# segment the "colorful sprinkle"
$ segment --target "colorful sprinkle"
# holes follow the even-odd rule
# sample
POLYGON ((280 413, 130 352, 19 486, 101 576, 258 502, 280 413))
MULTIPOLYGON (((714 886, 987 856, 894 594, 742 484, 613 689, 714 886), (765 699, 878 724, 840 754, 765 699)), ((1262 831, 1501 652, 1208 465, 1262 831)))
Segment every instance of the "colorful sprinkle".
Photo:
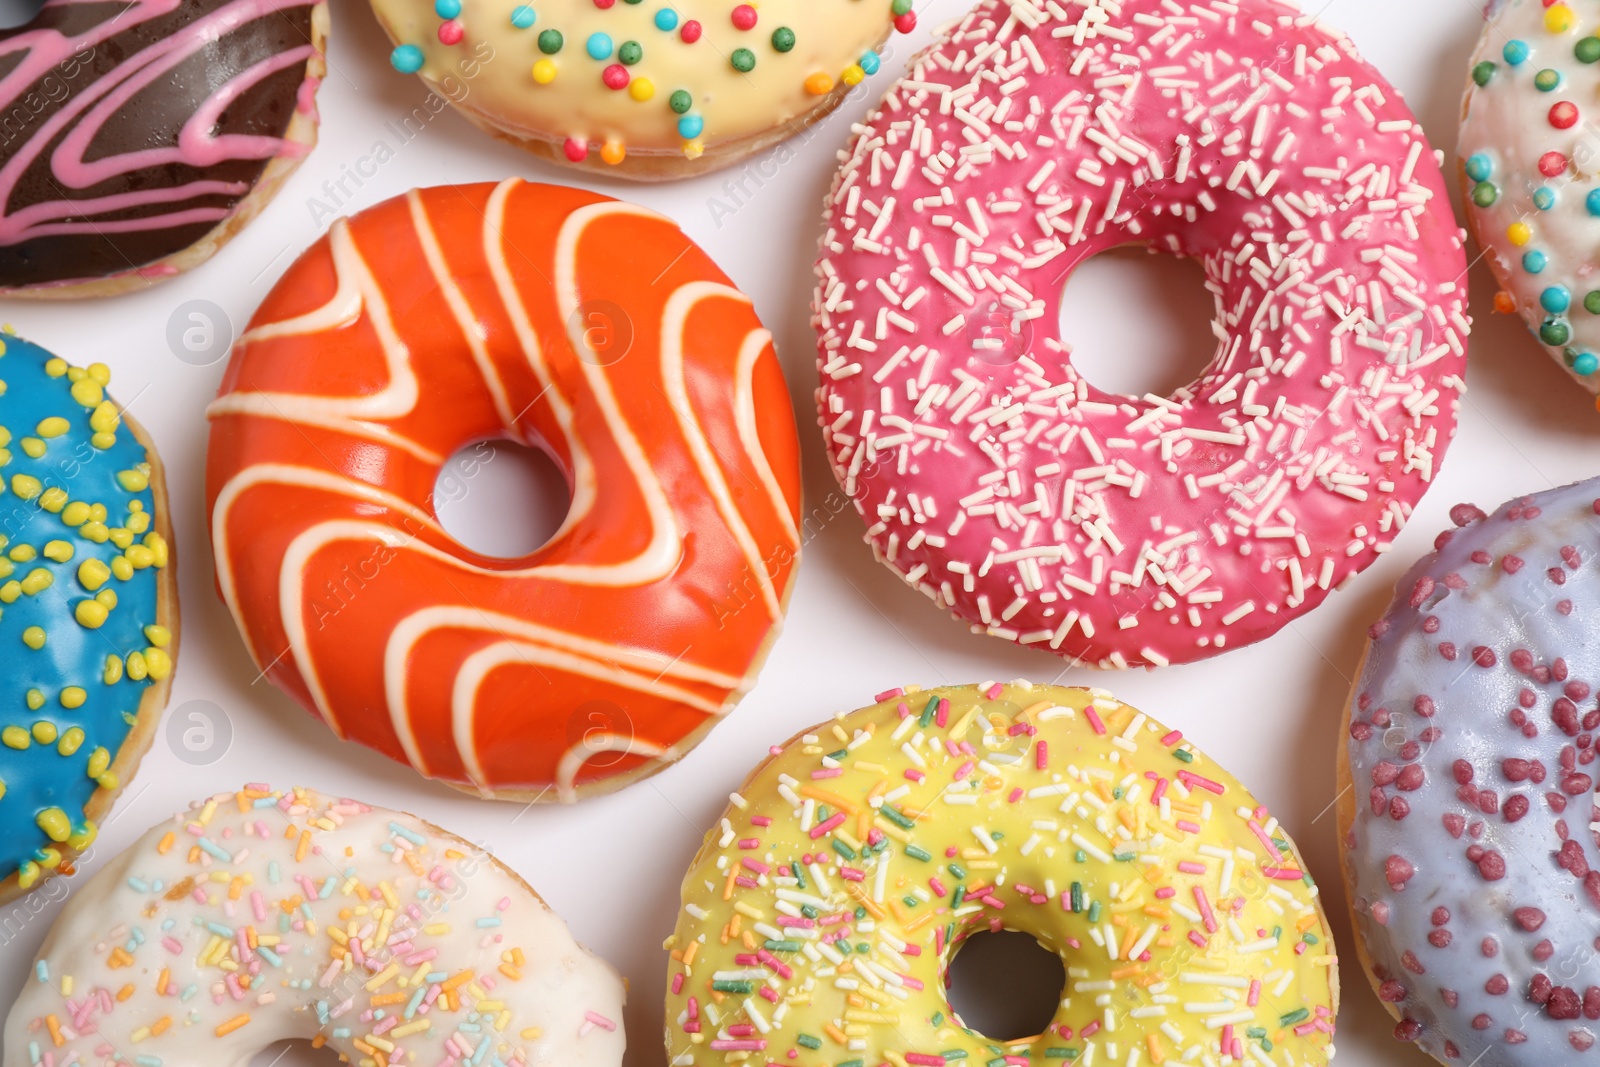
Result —
POLYGON ((399 45, 391 52, 390 61, 394 69, 402 73, 412 74, 420 71, 424 63, 425 58, 421 49, 414 45, 399 45))
MULTIPOLYGON (((107 929, 107 944, 59 942, 38 963, 15 1009, 50 1043, 49 1063, 99 1063, 106 1044, 165 1051, 168 1063, 184 1058, 176 1042, 204 1042, 252 1031, 309 1038, 354 1064, 376 1051, 386 1063, 455 1063, 463 1067, 619 1058, 623 984, 614 972, 573 943, 563 924, 517 879, 476 848, 406 816, 300 790, 282 794, 249 784, 236 793, 214 796, 147 833, 123 856, 127 871, 96 876, 67 903, 62 920, 107 929)), ((61 847, 79 848, 84 835, 58 807, 39 812, 37 831, 53 844, 46 862, 61 863, 61 847)), ((119 1062, 160 1067, 160 1056, 119 1057, 119 1062)), ((36 880, 39 863, 29 862, 23 875, 36 880)))
MULTIPOLYGON (((713 1051, 761 1053, 777 1064, 787 1048, 820 1053, 799 1064, 881 1063, 942 1067, 961 1062, 1008 1067, 1083 1057, 1099 1064, 1143 1063, 1140 1030, 1160 1037, 1171 1063, 1198 1063, 1213 1050, 1222 1024, 1263 1027, 1295 1063, 1321 1063, 1333 1033, 1326 926, 1301 871, 1280 862, 1284 851, 1248 827, 1280 829, 1230 777, 1201 761, 1192 772, 1159 740, 1167 731, 1107 695, 1019 684, 891 695, 877 705, 833 719, 784 747, 739 790, 752 809, 771 819, 761 843, 775 855, 801 857, 771 880, 728 878, 722 870, 747 869, 734 836, 713 837, 686 878, 685 907, 667 947, 673 958, 666 1016, 673 1046, 704 1036, 713 1051), (944 1020, 943 978, 950 957, 973 937, 1006 927, 1026 929, 1070 961, 1069 992, 1044 1035, 998 1045, 944 1020), (818 832, 862 840, 865 828, 900 836, 902 845, 849 860, 815 847, 818 832), (818 737, 851 738, 850 758, 822 792, 807 784, 830 757, 818 737), (1027 750, 1047 738, 1060 755, 1042 770, 1027 750), (933 697, 949 701, 948 726, 923 720, 933 697), (1032 722, 1021 709, 1036 705, 1075 712, 1032 722), (1150 774, 1174 783, 1159 805, 1150 802, 1150 774), (1108 731, 1095 735, 1084 714, 1092 701, 1108 731), (1253 979, 1263 993, 1246 1001, 1243 991, 1253 979), (1176 776, 1180 768, 1197 784, 1193 794, 1176 776), (948 857, 936 871, 922 866, 936 856, 948 857), (1151 991, 1170 1007, 1152 1012, 1151 991), (909 786, 902 769, 926 773, 909 786)), ((730 807, 728 823, 749 817, 730 807)))

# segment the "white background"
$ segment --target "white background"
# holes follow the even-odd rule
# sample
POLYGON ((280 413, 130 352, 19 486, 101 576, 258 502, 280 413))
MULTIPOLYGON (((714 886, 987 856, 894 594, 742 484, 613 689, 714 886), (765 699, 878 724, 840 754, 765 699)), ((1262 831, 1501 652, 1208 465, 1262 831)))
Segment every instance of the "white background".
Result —
MULTIPOLYGON (((872 560, 853 512, 845 511, 806 545, 786 629, 752 695, 681 764, 622 792, 569 808, 511 806, 465 797, 332 735, 256 674, 216 593, 203 520, 204 407, 214 394, 224 363, 196 367, 175 357, 166 340, 168 321, 183 302, 202 298, 222 306, 237 333, 282 270, 321 232, 310 198, 384 139, 395 153, 339 210, 363 208, 417 185, 523 177, 590 184, 673 215, 750 295, 776 338, 795 399, 804 450, 808 510, 839 511, 811 405, 814 341, 808 322, 811 270, 823 195, 850 122, 864 114, 937 22, 961 13, 967 0, 919 1, 920 30, 895 39, 882 73, 798 143, 734 171, 655 188, 598 182, 550 167, 490 139, 448 110, 404 146, 386 126, 422 102, 424 87, 388 67, 388 43, 360 0, 334 0, 329 76, 321 89, 322 142, 259 220, 202 268, 138 295, 69 306, 0 301, 0 319, 78 364, 100 359, 114 367, 114 392, 151 431, 167 464, 181 570, 184 641, 171 708, 200 699, 221 707, 233 737, 225 756, 192 768, 159 736, 86 865, 91 870, 153 823, 199 796, 256 780, 305 785, 411 811, 489 846, 544 894, 582 940, 630 979, 628 1067, 664 1064, 660 1034, 666 958, 659 945, 673 927, 680 875, 731 791, 772 743, 894 685, 956 683, 1015 677, 1103 686, 1191 737, 1268 802, 1308 855, 1346 960, 1339 1062, 1355 1066, 1430 1062, 1389 1036, 1391 1025, 1354 964, 1335 851, 1333 754, 1341 708, 1370 622, 1384 610, 1395 579, 1446 524, 1450 505, 1468 499, 1484 506, 1600 472, 1593 402, 1553 366, 1516 320, 1490 314, 1492 285, 1481 263, 1471 270, 1475 329, 1460 430, 1432 490, 1391 554, 1319 609, 1267 641, 1196 665, 1117 675, 1067 671, 1050 655, 970 634, 872 560), (744 177, 737 202, 723 183, 744 177)), ((1123 254, 1094 261, 1070 283, 1065 337, 1079 345, 1080 365, 1100 385, 1140 390, 1183 382, 1210 356, 1209 302, 1191 265, 1123 254)), ((1472 0, 1329 0, 1322 10, 1405 95, 1454 171, 1456 124, 1466 61, 1483 20, 1472 0)), ((485 529, 491 515, 549 530, 561 502, 506 485, 519 466, 510 456, 482 472, 448 518, 455 529, 485 529)), ((0 1005, 10 1005, 58 904, 37 911, 20 902, 0 910, 24 925, 20 936, 0 943, 0 1005)), ((297 1047, 280 1064, 333 1062, 297 1047)))

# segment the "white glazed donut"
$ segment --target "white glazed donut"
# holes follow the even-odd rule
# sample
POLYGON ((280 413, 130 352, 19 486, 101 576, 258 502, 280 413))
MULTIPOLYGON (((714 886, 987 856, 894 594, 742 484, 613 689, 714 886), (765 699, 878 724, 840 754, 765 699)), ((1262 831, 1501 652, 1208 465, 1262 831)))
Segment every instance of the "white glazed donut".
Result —
POLYGON ((1600 392, 1600 274, 1600 168, 1592 134, 1600 111, 1600 14, 1593 5, 1535 0, 1509 0, 1494 7, 1473 56, 1458 143, 1467 219, 1502 290, 1496 297, 1497 310, 1519 312, 1546 352, 1589 392, 1600 392))
POLYGON ((476 847, 412 816, 298 789, 284 794, 249 786, 201 802, 148 832, 74 893, 52 929, 5 1026, 4 1063, 48 1067, 221 1067, 248 1064, 253 1054, 278 1040, 309 1039, 367 1067, 446 1064, 617 1067, 623 1055, 623 983, 615 971, 574 942, 566 926, 520 878, 476 847))

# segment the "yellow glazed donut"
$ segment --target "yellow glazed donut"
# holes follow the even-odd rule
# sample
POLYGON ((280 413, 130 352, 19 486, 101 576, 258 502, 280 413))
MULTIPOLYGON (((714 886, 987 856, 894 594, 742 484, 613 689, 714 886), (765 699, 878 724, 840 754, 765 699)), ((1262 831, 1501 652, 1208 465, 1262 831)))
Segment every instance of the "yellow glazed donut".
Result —
POLYGON ((549 159, 638 180, 665 180, 723 168, 796 134, 837 108, 850 89, 881 68, 881 50, 891 31, 910 32, 917 23, 911 0, 715 0, 380 0, 371 0, 375 14, 396 46, 389 57, 396 71, 415 73, 470 120, 495 136, 549 159))
POLYGON ((1338 965, 1317 893, 1294 845, 1245 788, 1173 732, 1101 691, 1017 683, 881 693, 875 705, 837 717, 779 747, 748 779, 700 850, 683 883, 683 908, 672 939, 665 1035, 671 1067, 763 1061, 800 1067, 939 1067, 957 1060, 994 1067, 1044 1067, 1053 1060, 1121 1067, 1163 1063, 1317 1065, 1332 1058, 1338 965), (1062 957, 1069 980, 1051 1025, 1037 1037, 997 1043, 962 1026, 943 994, 949 962, 974 932, 1022 930, 1062 957))

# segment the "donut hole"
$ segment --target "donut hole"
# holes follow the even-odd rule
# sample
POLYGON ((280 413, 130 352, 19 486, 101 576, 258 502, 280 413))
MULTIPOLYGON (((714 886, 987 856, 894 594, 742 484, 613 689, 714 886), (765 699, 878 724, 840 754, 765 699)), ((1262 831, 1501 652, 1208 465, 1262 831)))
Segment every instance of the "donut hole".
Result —
POLYGON ((528 556, 543 546, 561 526, 570 506, 570 491, 563 472, 545 451, 509 440, 500 439, 473 443, 451 455, 436 478, 432 499, 433 509, 445 531, 465 548, 484 557, 514 559, 528 556))
POLYGON ((251 1058, 248 1067, 336 1067, 341 1061, 341 1056, 328 1045, 313 1047, 310 1041, 297 1039, 272 1044, 251 1058))
POLYGON ((1060 337, 1068 346, 1073 367, 1091 384, 1104 392, 1136 397, 1152 394, 1167 397, 1198 379, 1217 354, 1218 341, 1211 329, 1216 307, 1199 261, 1126 245, 1097 254, 1073 269, 1063 290, 1060 312, 1060 337))
POLYGON ((1048 1028, 1065 993, 1065 971, 1061 958, 1041 945, 1031 934, 1003 929, 998 932, 978 931, 959 944, 949 965, 947 997, 951 1010, 964 1025, 994 1042, 1005 1042, 1036 1037, 1048 1028))
POLYGON ((24 25, 32 21, 42 9, 47 0, 0 0, 0 30, 10 30, 24 25))

